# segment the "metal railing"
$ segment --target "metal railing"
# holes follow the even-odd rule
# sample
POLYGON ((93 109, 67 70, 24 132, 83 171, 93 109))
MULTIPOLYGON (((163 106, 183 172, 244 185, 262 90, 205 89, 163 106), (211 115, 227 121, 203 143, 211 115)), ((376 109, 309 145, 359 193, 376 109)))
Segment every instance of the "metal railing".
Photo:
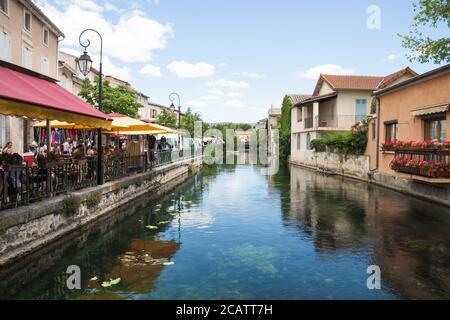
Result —
POLYGON ((395 150, 395 156, 390 165, 391 169, 398 172, 431 178, 450 178, 450 150, 395 150))
MULTIPOLYGON (((0 210, 12 208, 26 205, 65 193, 86 188, 92 187, 97 185, 97 158, 93 157, 81 160, 62 159, 57 162, 45 164, 41 166, 30 167, 25 165, 14 165, 4 164, 0 166, 0 210)), ((121 155, 105 157, 104 174, 106 182, 114 181, 130 175, 146 172, 160 166, 181 160, 189 159, 194 156, 191 152, 175 151, 168 150, 155 153, 144 153, 134 156, 121 155)))
POLYGON ((350 130, 352 126, 359 122, 368 118, 368 116, 345 115, 327 114, 320 115, 313 117, 308 117, 304 119, 304 129, 314 129, 325 128, 345 130, 350 130))

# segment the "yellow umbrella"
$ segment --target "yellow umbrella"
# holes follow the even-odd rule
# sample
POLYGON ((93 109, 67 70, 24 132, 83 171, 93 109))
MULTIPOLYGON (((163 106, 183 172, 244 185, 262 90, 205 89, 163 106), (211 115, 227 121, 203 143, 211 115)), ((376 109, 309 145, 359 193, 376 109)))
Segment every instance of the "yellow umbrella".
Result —
POLYGON ((152 135, 165 134, 169 134, 169 133, 163 130, 153 130, 135 131, 126 131, 126 129, 122 130, 114 131, 108 131, 103 133, 107 134, 111 134, 130 135, 152 135))
MULTIPOLYGON (((50 125, 52 128, 65 129, 69 129, 86 130, 90 130, 96 129, 88 126, 65 122, 64 121, 52 120, 54 121, 50 121, 50 125)), ((34 125, 34 127, 45 128, 46 126, 46 121, 40 121, 34 125)))
POLYGON ((159 125, 155 123, 148 123, 148 124, 152 129, 153 130, 160 130, 165 132, 163 133, 170 134, 176 134, 177 132, 177 131, 167 127, 160 125, 159 125))
MULTIPOLYGON (((65 129, 89 130, 95 130, 96 128, 94 127, 82 125, 74 123, 70 123, 62 121, 54 120, 49 122, 52 128, 65 129)), ((111 127, 111 129, 125 129, 129 127, 123 127, 118 124, 113 120, 111 127)), ((46 121, 41 121, 34 125, 34 127, 46 128, 46 121)))
POLYGON ((104 133, 115 134, 134 135, 157 134, 163 134, 176 133, 176 131, 166 127, 155 124, 151 124, 140 120, 134 119, 125 115, 114 113, 109 115, 113 120, 113 125, 117 124, 123 127, 121 128, 114 129, 104 133))

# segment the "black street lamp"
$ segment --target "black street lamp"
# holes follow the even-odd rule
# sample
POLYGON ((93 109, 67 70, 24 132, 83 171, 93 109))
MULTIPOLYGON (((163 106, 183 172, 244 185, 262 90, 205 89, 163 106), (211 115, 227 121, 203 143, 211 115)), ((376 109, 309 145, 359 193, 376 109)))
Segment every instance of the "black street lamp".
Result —
POLYGON ((176 110, 176 108, 174 104, 175 97, 179 98, 178 99, 178 146, 181 151, 180 140, 180 133, 181 115, 181 102, 180 95, 177 93, 172 93, 169 95, 169 99, 171 102, 170 109, 173 114, 176 110))
MULTIPOLYGON (((91 70, 92 63, 92 59, 87 53, 87 49, 91 43, 89 39, 86 39, 86 44, 83 44, 82 37, 85 32, 90 31, 96 33, 99 37, 101 42, 100 51, 99 81, 98 88, 99 86, 98 103, 98 110, 102 112, 102 105, 103 93, 102 82, 103 78, 102 67, 103 43, 103 39, 99 32, 93 29, 87 29, 82 31, 79 37, 79 41, 80 45, 84 48, 84 52, 78 60, 78 66, 81 72, 85 76, 87 76, 91 70)), ((102 129, 100 127, 97 132, 98 143, 97 148, 97 155, 98 159, 97 170, 97 181, 98 185, 102 185, 104 183, 103 156, 102 133, 102 129)))

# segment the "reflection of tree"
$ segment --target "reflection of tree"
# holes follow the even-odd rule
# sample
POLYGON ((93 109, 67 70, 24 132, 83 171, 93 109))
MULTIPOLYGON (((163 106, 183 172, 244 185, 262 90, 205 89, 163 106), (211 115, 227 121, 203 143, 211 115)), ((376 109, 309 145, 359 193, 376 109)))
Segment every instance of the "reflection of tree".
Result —
POLYGON ((347 248, 363 240, 367 232, 365 224, 366 213, 365 210, 367 198, 362 189, 362 183, 347 180, 335 177, 331 177, 307 170, 296 167, 291 167, 291 212, 285 216, 286 221, 290 221, 294 218, 299 221, 299 226, 308 234, 314 237, 318 249, 330 249, 347 248))
POLYGON ((291 200, 290 202, 291 191, 289 183, 290 179, 290 168, 287 166, 280 163, 279 171, 274 175, 268 177, 268 183, 270 187, 275 189, 280 192, 281 205, 282 205, 281 209, 284 218, 289 217, 291 210, 291 200))

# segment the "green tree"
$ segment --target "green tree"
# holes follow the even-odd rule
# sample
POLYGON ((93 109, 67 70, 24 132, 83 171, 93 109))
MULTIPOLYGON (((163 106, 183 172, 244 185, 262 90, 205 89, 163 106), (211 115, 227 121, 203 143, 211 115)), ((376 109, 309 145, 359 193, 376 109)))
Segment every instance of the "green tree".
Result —
POLYGON ((437 64, 450 62, 450 37, 446 36, 437 39, 433 39, 429 36, 424 35, 420 27, 427 27, 435 29, 442 25, 446 26, 447 35, 450 27, 450 0, 418 0, 418 3, 413 4, 415 15, 413 24, 411 25, 412 29, 407 36, 399 35, 402 39, 402 46, 412 51, 408 54, 408 58, 411 62, 416 61, 423 63, 432 62, 437 64))
MULTIPOLYGON (((137 100, 136 92, 132 89, 124 86, 112 87, 108 81, 104 80, 103 83, 103 99, 102 104, 104 113, 120 113, 134 118, 138 118, 138 111, 142 106, 137 100)), ((83 81, 82 88, 79 94, 79 96, 85 99, 90 104, 95 106, 98 105, 98 77, 96 77, 95 84, 92 84, 86 77, 83 81)))
POLYGON ((195 122, 199 121, 203 122, 200 115, 198 113, 194 113, 191 109, 192 108, 188 108, 184 115, 181 118, 181 122, 180 126, 181 128, 186 130, 190 133, 191 137, 194 137, 194 134, 195 122))
POLYGON ((279 134, 280 142, 279 140, 280 149, 279 151, 281 160, 287 160, 290 154, 291 150, 291 115, 292 103, 290 98, 286 95, 283 100, 282 109, 282 114, 280 118, 278 123, 278 127, 280 135, 279 134))
POLYGON ((156 121, 157 124, 168 127, 174 129, 178 128, 177 127, 177 116, 168 110, 164 108, 160 113, 157 118, 156 121))

